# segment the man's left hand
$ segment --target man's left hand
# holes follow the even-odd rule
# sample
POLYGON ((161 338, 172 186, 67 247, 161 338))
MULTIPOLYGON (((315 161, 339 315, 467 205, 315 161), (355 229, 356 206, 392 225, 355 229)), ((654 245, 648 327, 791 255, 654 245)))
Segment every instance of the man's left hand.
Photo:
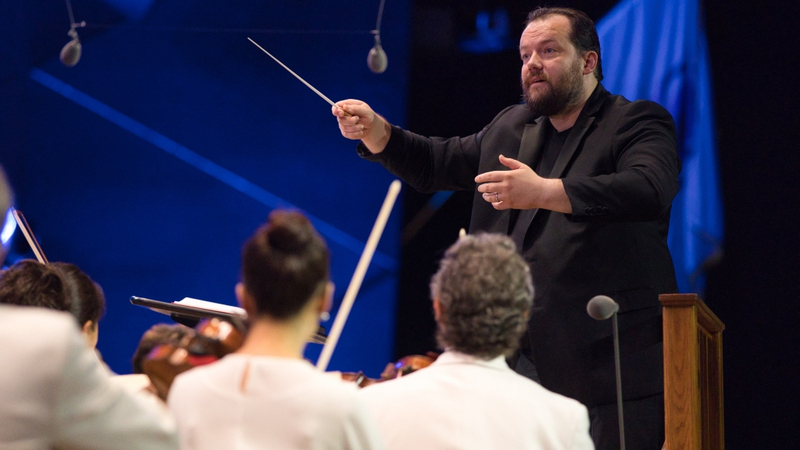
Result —
POLYGON ((572 209, 562 183, 560 179, 546 179, 541 177, 525 164, 513 159, 499 155, 499 162, 510 169, 506 171, 493 171, 480 174, 475 178, 475 182, 479 184, 478 189, 482 194, 484 200, 491 203, 496 210, 542 208, 571 214, 572 209))

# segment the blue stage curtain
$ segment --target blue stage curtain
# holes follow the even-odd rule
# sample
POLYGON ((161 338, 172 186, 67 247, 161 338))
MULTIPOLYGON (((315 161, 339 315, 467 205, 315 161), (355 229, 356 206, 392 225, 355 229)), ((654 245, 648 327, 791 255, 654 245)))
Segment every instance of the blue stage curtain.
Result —
POLYGON ((619 4, 596 24, 600 39, 604 77, 603 84, 610 92, 622 95, 631 100, 646 99, 657 102, 669 110, 675 120, 682 166, 680 178, 681 188, 673 203, 668 243, 673 257, 680 292, 703 292, 705 285, 704 270, 722 256, 723 226, 722 202, 716 154, 709 59, 699 2, 695 0, 626 0, 619 4))

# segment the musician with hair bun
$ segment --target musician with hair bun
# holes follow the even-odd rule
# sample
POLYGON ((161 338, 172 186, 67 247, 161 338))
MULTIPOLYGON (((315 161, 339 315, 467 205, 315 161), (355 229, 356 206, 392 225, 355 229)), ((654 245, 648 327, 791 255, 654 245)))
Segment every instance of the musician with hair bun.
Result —
POLYGON ((257 448, 316 449, 365 449, 382 448, 375 426, 357 395, 356 385, 342 381, 339 376, 320 372, 302 357, 306 343, 317 331, 320 314, 330 309, 333 290, 329 277, 329 252, 325 243, 306 217, 297 212, 277 210, 268 219, 245 244, 242 251, 241 282, 236 285, 235 292, 240 305, 247 311, 250 325, 244 344, 236 351, 213 363, 192 369, 179 375, 171 386, 167 403, 177 419, 182 449, 257 448))

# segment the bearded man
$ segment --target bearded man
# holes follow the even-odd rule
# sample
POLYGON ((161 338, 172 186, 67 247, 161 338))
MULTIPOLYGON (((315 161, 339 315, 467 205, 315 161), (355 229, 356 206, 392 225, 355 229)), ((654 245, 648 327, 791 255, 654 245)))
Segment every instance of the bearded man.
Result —
POLYGON ((535 294, 527 331, 517 355, 508 360, 514 370, 540 382, 546 388, 581 401, 589 408, 592 435, 597 449, 619 449, 619 440, 615 396, 615 377, 610 323, 596 322, 586 314, 586 304, 594 295, 607 295, 619 302, 620 345, 627 448, 660 449, 664 439, 661 310, 657 295, 678 290, 667 240, 671 202, 678 189, 679 162, 674 124, 668 111, 651 101, 629 101, 604 90, 599 41, 593 22, 582 12, 566 8, 540 8, 531 12, 520 40, 521 80, 525 104, 509 106, 478 134, 446 139, 421 136, 394 126, 359 100, 344 100, 332 108, 343 137, 360 141, 357 152, 364 158, 378 162, 421 192, 444 190, 471 190, 475 192, 469 232, 498 232, 510 235, 532 271, 535 294))

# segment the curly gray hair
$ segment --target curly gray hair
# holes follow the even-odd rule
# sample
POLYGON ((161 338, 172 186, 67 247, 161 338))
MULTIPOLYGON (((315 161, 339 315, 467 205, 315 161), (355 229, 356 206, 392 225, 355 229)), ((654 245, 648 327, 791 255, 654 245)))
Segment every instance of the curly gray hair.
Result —
POLYGON ((506 236, 495 234, 478 234, 462 237, 447 250, 430 285, 431 295, 439 300, 441 314, 438 320, 437 341, 441 347, 488 359, 501 355, 510 355, 518 346, 519 340, 526 328, 526 312, 532 307, 533 289, 529 266, 516 251, 514 242, 506 236))

